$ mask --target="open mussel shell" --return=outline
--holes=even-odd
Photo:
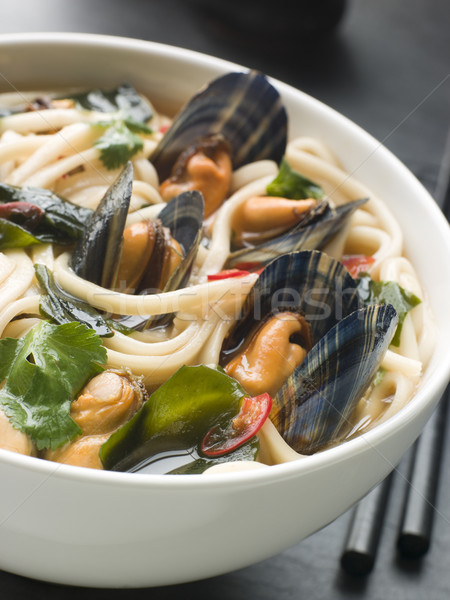
[[[197,253],[202,234],[202,228],[204,212],[204,203],[202,194],[196,190],[184,192],[171,200],[170,200],[158,216],[162,226],[168,228],[172,237],[179,243],[184,253],[183,261],[177,267],[170,277],[162,291],[166,292],[175,290],[181,288],[186,284],[190,274],[191,269]]]
[[[335,444],[343,439],[350,427],[349,418],[357,404],[372,382],[396,329],[398,320],[397,313],[390,304],[372,305],[354,312],[335,325],[311,350],[304,361],[291,375],[275,396],[271,416],[272,421],[286,442],[296,451],[302,454],[311,454]]]
[[[271,316],[284,311],[299,312],[304,316],[310,327],[311,338],[313,345],[332,327],[341,319],[359,308],[359,298],[355,282],[341,262],[319,251],[301,251],[283,255],[272,262],[263,270],[245,301],[241,314],[236,325],[225,340],[222,349],[221,363],[225,363],[244,347],[246,343],[264,320]]]
[[[110,288],[114,285],[119,265],[123,241],[123,232],[128,211],[132,192],[133,170],[131,162],[129,162],[106,192],[85,228],[73,251],[71,259],[71,267],[77,275],[93,283],[106,288]]]
[[[336,234],[340,231],[355,210],[367,202],[366,198],[353,201],[332,209],[326,201],[319,203],[303,220],[283,234],[253,247],[248,247],[232,252],[227,260],[226,268],[232,268],[242,263],[248,263],[258,265],[264,265],[284,254],[294,251],[320,249]]]
[[[148,262],[144,267],[144,273],[138,287],[138,293],[144,294],[166,292],[175,290],[183,286],[188,280],[191,267],[196,255],[200,241],[204,211],[204,201],[201,193],[197,191],[188,191],[176,196],[167,203],[157,217],[152,222],[155,229],[155,241],[153,250]],[[170,253],[169,248],[174,240],[179,245],[175,252],[183,257],[181,261],[168,277],[163,275],[170,261]]]
[[[173,166],[180,154],[188,148],[206,137],[220,135],[228,142],[231,152],[231,157],[234,168],[261,159],[272,159],[279,163],[285,151],[287,135],[287,117],[279,93],[269,82],[265,76],[255,71],[229,73],[216,79],[194,96],[177,115],[150,158],[157,171],[161,181],[169,177]]]
[[[201,193],[195,190],[185,192],[175,197],[167,203],[157,217],[158,229],[158,235],[162,235],[161,246],[165,243],[162,233],[163,227],[170,232],[170,236],[178,242],[183,252],[183,258],[172,273],[162,289],[144,286],[139,293],[163,293],[180,289],[186,285],[197,253],[201,238],[204,212],[204,201]],[[137,315],[123,318],[120,322],[130,328],[138,330],[165,325],[171,322],[174,314],[167,314],[155,317]],[[159,262],[164,261],[164,248],[152,256],[146,268],[148,272],[147,282],[151,279],[158,280],[163,266],[162,264],[155,264],[155,260]]]

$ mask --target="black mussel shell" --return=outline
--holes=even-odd
[[[184,252],[184,259],[172,274],[163,291],[166,292],[178,289],[184,286],[187,282],[194,261],[196,256],[202,233],[202,229],[204,209],[204,203],[202,194],[196,190],[184,192],[170,201],[161,212],[158,217],[164,227],[168,228],[172,237],[179,243]]]
[[[157,251],[153,253],[148,265],[146,273],[140,285],[141,293],[156,293],[173,291],[184,287],[187,283],[198,249],[201,240],[204,208],[204,203],[202,194],[196,190],[184,192],[170,200],[158,215],[156,226],[159,233],[155,246]],[[183,259],[173,272],[162,290],[157,288],[154,282],[159,280],[162,268],[160,262],[164,257],[164,247],[165,241],[162,228],[167,229],[172,237],[180,244],[184,254]],[[173,313],[156,317],[146,316],[135,316],[125,317],[121,322],[128,327],[140,330],[146,328],[160,326],[170,323],[173,318]]]
[[[132,163],[128,162],[112,185],[108,189],[86,226],[72,253],[71,266],[75,273],[86,280],[106,288],[110,288],[114,286],[120,261],[123,242],[123,232],[128,211],[132,192],[133,172]]]
[[[227,260],[226,267],[231,269],[237,265],[246,263],[258,265],[264,265],[284,254],[294,251],[320,249],[338,233],[355,210],[365,203],[368,199],[360,199],[332,209],[326,201],[319,203],[303,220],[286,232],[270,240],[264,242],[254,247],[248,247],[232,252]]]
[[[155,246],[142,280],[139,286],[139,293],[156,293],[172,291],[184,286],[187,282],[197,252],[201,237],[204,206],[203,195],[199,192],[194,190],[185,192],[171,199],[158,215],[154,222],[156,233]],[[166,246],[169,236],[176,240],[180,246],[183,254],[183,259],[173,272],[162,289],[158,286],[163,268],[163,262],[166,255]]]
[[[221,363],[224,364],[246,345],[246,341],[267,317],[285,311],[299,312],[304,316],[310,327],[312,343],[316,344],[321,337],[341,319],[359,308],[359,298],[355,282],[341,262],[319,251],[301,251],[283,255],[267,265],[260,275],[247,298],[237,323],[225,340],[222,349]]]
[[[177,159],[186,149],[208,136],[221,135],[229,144],[234,168],[261,159],[272,159],[279,163],[285,151],[287,135],[287,116],[278,92],[269,82],[265,76],[255,71],[229,73],[216,79],[196,94],[185,106],[176,117],[150,158],[157,171],[161,181],[168,178]]]
[[[354,312],[335,325],[310,351],[303,362],[292,374],[274,397],[271,419],[286,442],[296,451],[302,454],[311,454],[340,442],[350,428],[349,419],[355,407],[372,382],[395,332],[398,320],[397,313],[390,304],[383,305],[372,305]]]

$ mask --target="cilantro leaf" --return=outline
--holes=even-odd
[[[123,122],[129,130],[135,133],[151,134],[154,131],[144,123],[135,120],[130,117],[123,118]]]
[[[119,168],[126,163],[138,152],[143,149],[143,141],[137,134],[130,130],[124,121],[120,120],[116,120],[111,123],[111,125],[101,137],[95,142],[95,146],[100,149],[100,158],[107,169],[112,170]]]
[[[405,318],[408,312],[422,301],[417,296],[401,287],[397,282],[391,281],[375,281],[368,275],[363,275],[356,280],[359,295],[364,305],[375,304],[391,304],[395,309],[398,315],[398,323],[396,331],[392,341],[392,345],[399,346],[402,327]]]
[[[106,349],[102,346],[100,338],[90,329],[84,325],[75,322],[61,325],[55,325],[42,321],[20,339],[6,338],[0,340],[0,380],[6,380],[0,392],[0,404],[13,426],[31,437],[38,449],[49,448],[54,449],[72,439],[80,433],[80,429],[70,416],[70,408],[71,402],[90,378],[102,371],[106,360]]]
[[[95,90],[72,96],[76,103],[83,108],[107,113],[111,113],[109,117],[94,124],[94,126],[105,128],[105,133],[95,142],[95,146],[100,149],[100,159],[108,170],[114,170],[124,165],[138,152],[143,149],[143,142],[138,134],[149,134],[153,131],[146,123],[152,118],[153,114],[150,106],[136,91],[133,87],[128,84],[124,84],[111,91]]]
[[[300,199],[313,198],[318,200],[323,198],[324,194],[322,188],[318,185],[292,169],[286,160],[282,159],[280,166],[279,171],[275,179],[267,186],[266,191],[268,195],[281,197],[291,199]]]

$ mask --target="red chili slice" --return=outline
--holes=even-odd
[[[221,456],[230,452],[242,445],[255,435],[260,429],[269,415],[272,405],[272,399],[269,394],[265,393],[254,397],[245,397],[242,402],[239,414],[233,418],[226,428],[216,426],[209,431],[204,438],[201,445],[201,449],[202,453],[209,457]]]
[[[9,202],[4,204],[0,204],[0,218],[6,219],[16,223],[24,225],[31,232],[41,221],[44,215],[44,211],[39,207],[33,204],[23,201],[16,201],[14,202]]]
[[[360,255],[347,255],[342,258],[342,262],[349,272],[354,279],[359,275],[359,273],[368,271],[372,265],[376,261],[372,256]]]
[[[245,270],[233,269],[226,269],[228,270],[223,270],[217,273],[213,274],[207,276],[208,281],[213,281],[236,277],[245,276],[250,274],[250,272]]]

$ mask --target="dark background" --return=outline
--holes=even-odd
[[[396,154],[417,176],[433,195],[450,125],[450,5],[447,0],[312,0],[240,1],[188,0],[0,0],[0,33],[43,31],[86,32],[117,35],[161,42],[218,56],[259,70],[294,86],[330,105],[366,129]],[[252,600],[322,599],[407,600],[446,600],[450,597],[450,443],[445,443],[434,520],[432,544],[428,554],[420,560],[400,559],[395,548],[404,495],[407,489],[410,454],[403,459],[394,475],[374,571],[365,577],[351,577],[342,571],[339,561],[351,515],[350,511],[321,531],[273,558],[233,573],[193,583],[162,588],[127,590],[84,590],[38,582],[0,571],[0,596],[6,600],[23,598],[46,599],[110,599],[169,599],[178,598]],[[417,230],[418,243],[426,243]],[[293,520],[306,515],[292,515]]]

